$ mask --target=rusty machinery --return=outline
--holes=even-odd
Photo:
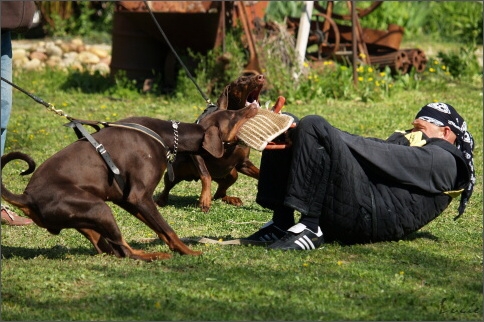
[[[356,8],[357,14],[353,21],[351,14],[339,14],[334,12],[334,1],[314,1],[315,12],[311,21],[311,30],[307,47],[316,46],[316,50],[307,54],[308,59],[315,63],[329,59],[340,60],[348,59],[352,51],[353,36],[356,41],[359,60],[363,63],[370,64],[382,68],[389,66],[393,72],[408,73],[412,67],[419,73],[425,70],[427,59],[425,53],[420,48],[400,49],[400,46],[404,31],[403,27],[391,23],[386,30],[379,30],[361,27],[360,18],[370,14],[381,5],[384,1],[374,1],[366,8]],[[288,17],[288,28],[297,30],[300,18]],[[354,1],[346,1],[349,12]],[[351,24],[355,24],[354,32]]]
[[[334,1],[314,1],[315,11],[312,15],[310,32],[306,57],[313,64],[328,60],[351,60],[350,55],[355,39],[359,62],[383,67],[389,66],[394,72],[407,73],[412,67],[418,72],[424,71],[427,60],[423,51],[417,48],[407,49],[400,49],[400,44],[403,37],[403,28],[396,25],[389,25],[387,30],[379,30],[363,28],[359,19],[371,13],[381,5],[382,1],[374,1],[367,9],[356,8],[357,14],[355,19],[349,14],[339,14],[334,12]],[[202,53],[219,46],[224,46],[226,28],[240,24],[244,31],[243,42],[248,51],[248,60],[245,72],[258,73],[262,71],[257,41],[261,31],[272,23],[263,21],[268,1],[148,1],[150,7],[173,45],[181,51],[188,49]],[[149,17],[143,1],[118,1],[114,17],[111,68],[113,72],[124,69],[130,78],[144,79],[148,88],[154,72],[161,73],[166,82],[173,82],[176,78],[175,60]],[[286,17],[287,30],[296,35],[300,18]],[[353,1],[346,1],[350,12]],[[316,47],[315,52],[309,50]]]

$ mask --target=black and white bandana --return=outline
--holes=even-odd
[[[470,182],[468,186],[462,194],[460,204],[458,210],[459,214],[456,218],[460,217],[463,213],[470,197],[471,197],[476,180],[473,159],[474,140],[471,134],[467,130],[467,125],[463,118],[458,113],[450,104],[438,102],[440,103],[431,103],[424,106],[416,115],[416,119],[420,119],[441,127],[445,126],[449,126],[452,131],[456,136],[456,146],[462,153],[465,159],[468,163],[469,168],[471,172]]]

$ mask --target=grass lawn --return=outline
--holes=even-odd
[[[476,142],[475,163],[478,182],[465,214],[459,221],[453,221],[459,203],[456,199],[438,219],[403,241],[349,246],[329,244],[313,252],[278,252],[259,247],[192,244],[193,249],[204,251],[199,257],[173,255],[173,259],[148,263],[96,254],[90,243],[75,230],[66,230],[55,236],[34,225],[23,227],[1,226],[1,320],[443,320],[481,320],[483,315],[482,252],[482,113],[482,81],[450,83],[442,86],[425,85],[416,90],[400,91],[381,101],[368,103],[332,100],[299,105],[289,104],[283,110],[299,115],[321,114],[337,127],[356,134],[385,138],[395,129],[407,129],[419,108],[428,102],[443,101],[454,105],[467,121]],[[121,100],[95,93],[87,94],[80,89],[66,88],[68,74],[48,72],[15,75],[15,82],[76,118],[111,121],[133,115],[139,115],[193,122],[205,103],[200,97],[179,101],[145,95],[131,95]],[[223,240],[248,236],[271,218],[271,213],[255,204],[256,181],[242,175],[229,192],[243,199],[244,205],[238,208],[215,201],[210,212],[204,215],[196,206],[201,186],[199,182],[185,182],[174,187],[168,206],[159,210],[181,237],[211,237]],[[66,121],[19,92],[14,90],[14,109],[10,123],[6,152],[19,151],[29,153],[39,165],[51,155],[76,139],[73,130],[62,126]],[[126,240],[134,247],[146,250],[169,251],[162,242],[154,240],[155,235],[149,228],[120,209],[113,206],[115,215]],[[29,179],[17,175],[25,164],[12,162],[3,170],[2,179],[11,191],[23,191]],[[258,165],[261,153],[252,151],[251,158]],[[276,98],[262,96],[262,101]]]

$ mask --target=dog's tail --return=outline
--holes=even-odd
[[[25,161],[28,165],[28,169],[20,173],[20,175],[26,175],[30,174],[35,170],[36,166],[35,162],[31,157],[26,154],[19,152],[11,152],[1,157],[1,169],[3,170],[4,166],[9,162],[13,160],[21,160]],[[28,202],[26,194],[14,194],[5,187],[2,176],[1,187],[1,195],[4,200],[11,204],[20,208],[25,212]]]

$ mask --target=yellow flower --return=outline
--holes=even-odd
[[[65,102],[63,102],[62,105],[64,107],[66,107],[68,104]]]
[[[338,262],[337,260],[337,265],[339,266],[343,265],[343,261],[339,260]]]
[[[433,68],[429,68],[429,72],[433,73],[434,71],[435,73],[435,69]]]
[[[357,69],[357,72],[360,73],[364,72],[364,67],[363,66],[359,66]]]
[[[434,65],[438,65],[440,63],[436,60],[433,61]]]
[[[372,76],[371,78],[370,76],[368,79],[368,82],[372,82],[373,80]]]
[[[372,67],[368,67],[367,71],[370,73],[372,73],[374,71]]]
[[[154,307],[158,309],[161,308],[161,305],[159,301],[157,301],[154,306],[156,306]]]
[[[304,62],[303,65],[305,67],[309,67],[309,64],[306,62]]]
[[[358,77],[358,81],[363,81],[363,77],[359,76],[361,77]]]
[[[217,241],[222,242],[223,242],[223,239],[221,238]]]
[[[442,65],[441,68],[442,70],[446,70],[446,66],[444,65]]]
[[[378,88],[380,86],[380,82],[379,81],[375,81],[375,84]]]
[[[303,263],[303,267],[307,267],[310,265],[307,263]]]
[[[380,76],[382,77],[386,76],[386,73],[384,72],[380,72]]]
[[[365,59],[366,57],[367,56],[363,53],[361,53],[359,54],[360,58]]]

